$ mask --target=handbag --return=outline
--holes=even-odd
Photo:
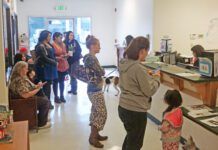
[[[83,82],[88,83],[92,83],[96,82],[96,78],[97,80],[95,73],[95,71],[89,68],[84,66],[85,65],[77,65],[71,75],[75,77],[77,79]],[[84,64],[85,62],[87,58],[84,60]]]

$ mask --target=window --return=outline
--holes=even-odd
[[[82,54],[84,55],[89,52],[88,51],[85,45],[87,35],[91,34],[91,18],[89,17],[85,17],[65,18],[53,18],[35,17],[29,17],[29,35],[30,43],[29,41],[30,46],[30,50],[33,50],[38,41],[38,38],[41,31],[46,29],[53,33],[55,32],[59,32],[63,33],[69,31],[73,31],[75,36],[75,39],[79,42],[82,49]]]

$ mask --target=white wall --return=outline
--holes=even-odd
[[[148,34],[150,35],[150,39],[152,40],[153,34],[153,0],[116,0],[116,4],[115,7],[117,8],[116,17],[116,37],[121,45],[126,36],[130,34],[134,36],[134,37],[139,36],[145,36]]]
[[[115,31],[114,6],[114,0],[63,0],[62,2],[58,2],[58,0],[24,0],[24,2],[17,1],[18,20],[19,22],[18,26],[19,30],[19,33],[28,33],[28,16],[49,17],[56,17],[61,16],[65,17],[84,16],[88,16],[92,18],[92,34],[99,38],[101,43],[101,52],[98,56],[99,60],[102,65],[116,65],[116,54],[114,46]],[[63,12],[56,12],[54,9],[55,6],[60,5],[58,4],[67,6],[67,10]]]
[[[218,41],[217,43],[218,35],[218,21],[214,22],[212,26],[210,24],[210,20],[214,18],[218,18],[218,10],[217,8],[218,4],[218,0],[154,0],[154,50],[159,50],[160,46],[160,40],[163,35],[169,35],[172,39],[173,46],[173,50],[176,50],[183,54],[191,55],[190,47],[194,44],[201,44],[207,49],[218,49]],[[190,34],[204,34],[204,38],[200,40],[190,40]],[[208,38],[207,33],[209,29],[209,25],[210,26],[212,33]]]

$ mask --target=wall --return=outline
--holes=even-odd
[[[145,36],[148,34],[150,35],[150,39],[152,40],[153,34],[153,0],[116,0],[115,6],[117,10],[116,15],[116,37],[118,40],[120,44],[122,44],[124,39],[125,39],[126,35],[133,35],[134,37],[139,36]]]
[[[2,13],[1,13],[0,18],[0,83],[1,87],[0,94],[0,104],[7,104],[8,100],[7,91],[6,83],[5,70],[5,62],[4,55],[3,40],[3,26]],[[2,2],[0,2],[0,12],[3,12],[2,11]]]
[[[216,41],[218,37],[218,19],[213,20],[213,24],[209,21],[214,18],[218,18],[218,10],[217,8],[218,4],[218,0],[158,0],[154,0],[154,50],[159,50],[161,37],[164,35],[169,35],[172,39],[173,49],[178,51],[183,54],[191,55],[190,49],[192,45],[197,44],[201,44],[207,49],[218,49],[218,42]],[[203,34],[205,38],[197,40],[190,40],[190,34]],[[208,34],[208,30],[209,32],[209,37]]]
[[[18,26],[19,28],[19,33],[28,33],[28,16],[49,17],[53,17],[62,16],[66,17],[79,16],[90,16],[92,19],[92,31],[93,35],[94,35],[100,39],[101,45],[102,50],[98,57],[102,65],[116,65],[116,53],[114,45],[115,32],[114,5],[114,0],[62,0],[60,3],[60,0],[51,0],[47,1],[43,0],[24,0],[23,2],[17,1],[18,20],[19,22]],[[67,5],[67,10],[63,12],[56,12],[53,8],[59,4]]]

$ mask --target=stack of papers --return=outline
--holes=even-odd
[[[214,113],[211,111],[214,111],[210,108],[204,105],[192,105],[185,108],[189,110],[189,111],[188,115],[194,118],[205,117],[211,116],[215,116],[218,115],[218,112]]]
[[[211,116],[215,116],[218,115],[218,113],[213,113],[205,109],[204,110],[200,110],[192,111],[189,112],[188,115],[194,118],[205,117]]]
[[[184,77],[194,77],[192,76],[196,77],[200,77],[201,75],[197,73],[192,73],[186,72],[188,73],[176,73],[176,75]]]
[[[204,119],[206,120],[202,120],[200,121],[210,126],[214,127],[218,127],[218,117],[212,117],[214,118]]]
[[[212,109],[205,105],[192,105],[185,107],[187,110],[191,111],[204,110],[212,111]]]

